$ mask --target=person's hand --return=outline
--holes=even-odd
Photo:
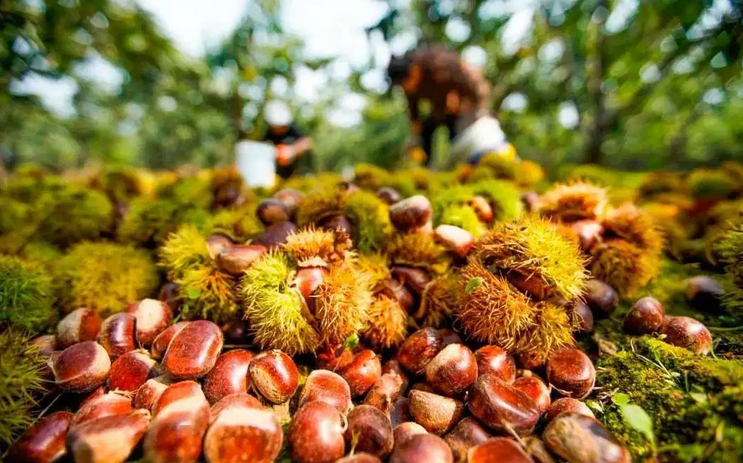
[[[294,151],[291,145],[280,144],[276,146],[276,157],[278,165],[284,167],[289,166],[292,162],[294,158]]]

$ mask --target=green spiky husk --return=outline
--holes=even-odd
[[[37,333],[55,325],[58,318],[58,311],[53,306],[51,279],[41,265],[12,256],[0,256],[0,323],[8,322],[22,329]]]
[[[185,272],[191,269],[206,265],[210,260],[209,253],[206,240],[196,227],[191,225],[184,225],[178,229],[175,233],[170,234],[164,244],[159,250],[159,265],[165,269],[169,280],[175,280],[181,278]]]
[[[186,269],[180,276],[173,281],[178,287],[179,299],[184,302],[181,308],[181,314],[187,319],[207,319],[221,324],[234,320],[239,317],[239,306],[236,293],[236,282],[234,278],[219,271],[214,262],[210,261],[205,264]]]
[[[652,217],[645,211],[636,207],[632,204],[628,203],[609,211],[603,223],[605,229],[604,233],[604,237],[609,239],[616,238],[620,238],[625,240],[644,250],[649,254],[658,254],[662,251],[664,238]]]
[[[451,270],[446,273],[433,279],[426,287],[422,294],[419,308],[413,316],[418,325],[423,327],[427,326],[440,327],[451,320],[455,308],[459,300],[458,294],[459,286],[459,282],[457,276]]]
[[[523,213],[523,204],[521,200],[521,194],[516,185],[511,182],[500,180],[484,180],[470,185],[472,192],[476,195],[485,197],[492,206],[496,220],[507,221],[517,218]]]
[[[14,328],[6,328],[0,334],[0,453],[9,446],[16,437],[30,426],[34,419],[34,412],[37,404],[36,400],[42,395],[44,383],[43,372],[45,361],[38,353],[37,349],[28,344],[29,338],[25,333]]]
[[[292,256],[299,266],[325,266],[342,262],[352,247],[351,240],[343,230],[327,230],[316,228],[313,224],[289,235],[283,247]]]
[[[477,238],[481,237],[487,230],[487,225],[481,222],[474,209],[468,205],[452,205],[445,209],[441,215],[440,219],[436,224],[438,225],[443,224],[457,226],[471,233]]]
[[[290,355],[314,352],[320,344],[320,338],[306,317],[307,309],[300,293],[292,285],[294,274],[288,257],[282,253],[271,253],[264,256],[252,265],[241,280],[240,293],[244,306],[244,316],[248,320],[256,343],[263,348],[274,348],[282,350]]]
[[[363,338],[375,349],[386,349],[399,346],[406,339],[409,322],[407,312],[402,308],[398,302],[384,295],[381,295],[374,298],[369,306],[368,317],[369,322],[362,334]]]
[[[74,188],[66,188],[55,196],[51,210],[45,213],[45,216],[38,229],[41,237],[50,242],[65,247],[80,241],[99,239],[103,233],[111,229],[113,222],[113,205],[104,194],[93,190],[81,190]]]
[[[354,166],[354,183],[361,188],[375,192],[389,183],[390,177],[390,173],[384,169],[372,164],[360,163]]]
[[[386,252],[393,264],[398,265],[417,267],[439,274],[443,274],[451,265],[451,257],[447,252],[445,248],[436,243],[433,235],[422,233],[397,234],[386,243]]]
[[[492,230],[482,237],[475,249],[475,254],[488,267],[494,266],[506,275],[512,272],[517,272],[528,279],[538,278],[556,294],[567,300],[571,300],[581,296],[584,284],[587,278],[585,270],[585,259],[576,245],[563,237],[550,222],[534,217],[526,217],[509,223],[497,223]]]
[[[330,216],[343,213],[348,193],[344,190],[337,188],[333,186],[314,191],[306,196],[302,202],[302,206],[298,209],[296,219],[297,225],[302,226],[309,224],[316,224],[323,219]]]
[[[725,267],[726,272],[738,287],[743,289],[743,220],[736,224],[731,224],[727,230],[722,235],[715,245],[715,251],[720,261]]]
[[[382,251],[385,242],[389,239],[393,232],[393,228],[389,218],[389,206],[372,193],[365,191],[357,191],[347,197],[344,208],[345,213],[353,225],[354,231],[354,239],[357,249],[364,253]]]
[[[691,172],[685,180],[691,193],[696,198],[714,198],[723,199],[728,198],[734,193],[739,190],[740,186],[736,184],[735,180],[724,171],[719,169],[698,169]]]
[[[159,200],[147,197],[134,199],[130,205],[129,211],[121,223],[116,237],[121,241],[131,243],[140,243],[144,245],[159,245],[184,222],[203,226],[209,219],[208,212],[197,209],[185,209],[181,206],[169,200]]]
[[[151,295],[159,285],[160,281],[156,266],[146,251],[129,246],[104,242],[93,243],[84,242],[74,246],[61,260],[53,270],[55,292],[64,311],[68,312],[79,307],[87,307],[98,311],[105,315],[122,311],[129,303],[138,301]]]

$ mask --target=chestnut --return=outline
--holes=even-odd
[[[129,414],[132,411],[131,398],[122,394],[110,392],[92,398],[84,402],[75,414],[70,424],[70,429],[74,428],[84,423],[92,421],[108,416]]]
[[[209,411],[208,404],[203,395],[190,394],[168,403],[161,407],[158,413],[153,414],[154,418],[151,423],[144,440],[144,459],[151,463],[190,462],[197,462],[202,452],[202,443],[209,424]],[[166,389],[155,408],[162,402],[168,391]],[[167,389],[173,388],[183,383],[176,383]]]
[[[393,266],[391,269],[392,276],[399,280],[414,294],[420,296],[431,281],[431,278],[422,269],[405,266]]]
[[[274,413],[269,410],[234,403],[220,411],[213,419],[209,427],[204,440],[204,454],[208,463],[229,463],[241,461],[248,461],[256,463],[271,463],[275,461],[281,449],[283,441],[283,433],[280,425]]]
[[[326,370],[313,370],[307,378],[299,398],[298,406],[300,407],[308,403],[318,401],[326,403],[336,408],[341,414],[346,415],[353,405],[351,399],[351,391],[349,386],[343,377],[333,372]]]
[[[41,419],[24,432],[10,447],[7,454],[9,462],[14,463],[30,462],[37,463],[50,463],[61,460],[66,453],[65,442],[68,432],[69,425],[73,417],[72,413],[64,411],[59,411]]]
[[[294,394],[298,386],[299,377],[299,373],[295,363],[289,356],[278,350],[273,350],[260,353],[253,358],[249,366],[249,372],[252,386],[263,397],[271,403],[278,404],[288,401]]]
[[[145,351],[132,351],[121,356],[112,363],[109,373],[108,384],[109,389],[114,391],[116,390],[132,392],[136,392],[146,381],[158,375],[157,362],[151,358]]]
[[[591,309],[595,316],[607,316],[614,312],[619,302],[619,297],[616,291],[606,283],[600,280],[592,279],[586,282],[584,289],[586,303]]]
[[[589,306],[580,300],[573,305],[572,309],[578,323],[575,330],[576,333],[593,333],[595,325],[593,314]]]
[[[250,386],[250,379],[248,373],[248,367],[255,354],[245,350],[238,349],[224,353],[218,357],[213,369],[207,375],[203,383],[203,391],[210,404],[214,404],[225,396],[238,393],[247,393]]]
[[[477,366],[477,361],[471,350],[462,344],[452,344],[447,346],[436,355],[425,367],[425,374],[427,383],[433,387],[437,392],[449,396],[455,396],[466,390],[477,378],[478,371]]]
[[[205,376],[214,366],[223,346],[223,334],[219,327],[210,321],[202,320],[196,320],[188,323],[184,328],[174,335],[163,358],[163,366],[170,376],[177,380],[196,379]]]
[[[444,434],[453,428],[462,416],[464,409],[464,404],[457,400],[447,397],[423,391],[415,390],[411,390],[408,396],[410,412],[413,417],[415,422],[423,426],[428,432],[436,434]]]
[[[561,458],[571,463],[632,463],[630,453],[606,430],[598,420],[587,416],[575,413],[563,413],[551,421],[547,426],[543,434],[543,439],[549,450]]]
[[[66,440],[66,444],[70,454],[76,463],[123,463],[127,460],[147,430],[150,423],[150,413],[145,410],[137,410],[127,414],[109,416],[90,421],[70,429]]]
[[[404,383],[402,378],[398,375],[390,373],[384,373],[372,387],[365,398],[364,404],[371,405],[379,409],[386,414],[390,414],[392,410],[393,404],[404,390]]]
[[[58,323],[56,330],[56,339],[58,348],[64,349],[74,344],[85,341],[94,341],[97,339],[101,326],[102,321],[100,315],[96,311],[86,308],[79,308],[68,314]]]
[[[173,403],[186,400],[190,400],[196,403],[200,406],[202,401],[208,403],[198,382],[187,380],[170,384],[162,393],[153,406],[152,411],[153,417],[157,417],[161,411],[165,409]]]
[[[353,361],[341,371],[341,376],[345,379],[349,386],[353,397],[358,397],[366,394],[381,376],[382,372],[382,368],[381,361],[374,351],[366,349],[359,352],[355,355]]]
[[[507,351],[497,346],[488,345],[480,348],[474,354],[477,364],[478,374],[481,375],[489,374],[497,376],[506,383],[513,383],[516,377],[516,367],[514,359]]]
[[[369,453],[383,459],[391,453],[394,443],[392,426],[388,417],[377,408],[367,405],[360,405],[352,410],[348,415],[347,420],[347,428],[345,432],[345,439],[347,444],[356,451]]]
[[[222,271],[230,275],[237,277],[242,276],[247,269],[267,251],[265,246],[258,244],[237,245],[224,249],[217,254],[216,261],[218,268]]]
[[[593,418],[594,415],[590,408],[582,402],[573,398],[564,397],[556,400],[550,405],[545,414],[545,420],[549,422],[562,413],[578,413]]]
[[[246,320],[234,320],[222,327],[223,333],[227,344],[241,344],[245,342],[249,331],[249,322]]]
[[[551,454],[542,440],[534,436],[530,436],[522,439],[522,445],[525,451],[531,458],[534,463],[557,463],[556,459]]]
[[[319,369],[324,369],[334,371],[341,371],[351,364],[353,361],[355,356],[352,350],[341,345],[334,345],[324,344],[316,353],[316,367]]]
[[[222,234],[211,234],[207,239],[207,248],[211,259],[215,259],[216,257],[221,251],[234,245],[233,241],[228,237]]]
[[[590,249],[600,240],[604,230],[603,226],[598,222],[594,220],[581,220],[571,224],[570,226],[577,236],[582,250],[587,251]]]
[[[515,359],[517,367],[522,370],[536,371],[543,368],[547,359],[547,355],[541,351],[528,351],[516,354]]]
[[[499,463],[503,462],[514,463],[533,463],[533,461],[517,442],[511,439],[503,437],[494,437],[481,444],[469,449],[467,456],[467,463]]]
[[[462,258],[466,257],[469,252],[475,244],[475,238],[473,234],[459,227],[448,225],[439,225],[434,231],[435,240],[458,257]]]
[[[210,423],[214,422],[221,412],[226,409],[235,407],[242,408],[250,408],[263,409],[265,408],[260,401],[255,397],[246,393],[238,393],[223,397],[223,398],[211,406],[210,411]]]
[[[40,335],[29,341],[29,345],[35,347],[40,355],[43,357],[48,358],[57,350],[58,346],[57,340],[55,335]]]
[[[127,313],[119,313],[110,316],[102,322],[99,338],[99,342],[107,351],[112,361],[125,353],[135,350],[138,346],[136,319],[134,315]]]
[[[157,336],[171,325],[173,318],[173,311],[167,303],[153,299],[145,299],[137,303],[131,305],[127,308],[127,312],[133,314],[136,319],[136,327],[137,339],[141,347],[145,348],[149,348]]]
[[[390,457],[389,463],[416,463],[420,462],[431,463],[453,463],[453,456],[451,450],[444,440],[437,436],[432,434],[423,434],[410,437],[400,445],[396,445]]]
[[[524,393],[533,400],[540,414],[545,412],[551,404],[550,390],[544,382],[538,376],[523,376],[516,379],[512,385],[516,389]]]
[[[400,201],[402,197],[399,192],[394,189],[390,187],[381,187],[377,192],[377,197],[387,204],[391,205]]]
[[[710,332],[702,323],[695,319],[683,316],[670,316],[665,318],[664,322],[661,328],[661,333],[665,336],[664,340],[670,344],[688,349],[697,354],[707,355],[710,351],[712,346],[712,340]]]
[[[159,334],[154,340],[151,347],[150,351],[152,359],[160,360],[163,358],[168,347],[174,336],[184,328],[190,322],[184,321],[180,321],[169,327]]]
[[[386,278],[382,283],[381,293],[397,301],[404,310],[408,311],[414,305],[415,301],[413,296],[403,282],[393,278]]]
[[[275,198],[282,202],[290,217],[294,216],[298,207],[304,199],[304,195],[298,191],[290,188],[286,188],[279,191],[274,194],[274,198]]]
[[[415,375],[419,375],[423,373],[427,364],[436,356],[443,347],[443,340],[439,332],[430,326],[417,331],[408,337],[399,348],[398,353],[398,360],[404,368]]]
[[[179,290],[177,284],[170,282],[166,282],[161,288],[158,296],[158,300],[162,301],[174,310],[178,312],[180,305],[178,293]]]
[[[468,449],[481,444],[485,442],[493,436],[488,432],[475,420],[468,416],[460,421],[452,431],[444,437],[445,440],[452,450],[455,461],[466,461]]]
[[[336,408],[323,402],[310,402],[299,408],[291,424],[288,436],[288,441],[290,449],[291,460],[297,463],[332,463],[344,456],[345,451],[344,426],[343,418]]]
[[[394,427],[393,434],[394,446],[398,446],[403,444],[406,441],[415,435],[428,434],[425,428],[419,424],[411,421],[407,422],[403,422]]]
[[[380,459],[375,456],[369,454],[363,453],[355,453],[355,454],[344,457],[336,461],[335,463],[382,463]]]
[[[252,244],[261,245],[269,249],[274,249],[285,243],[289,235],[296,232],[297,228],[295,224],[286,220],[285,222],[276,223],[268,226],[254,241]]]
[[[281,200],[274,198],[267,198],[260,201],[257,207],[256,214],[260,221],[266,226],[278,223],[289,221],[290,217],[289,211]]]
[[[658,331],[664,322],[665,312],[663,305],[657,299],[650,297],[644,297],[635,302],[625,317],[623,327],[626,332],[634,335],[649,334]]]
[[[549,355],[546,366],[546,370],[547,378],[550,384],[557,392],[566,397],[582,399],[589,395],[594,386],[596,377],[596,372],[592,362],[582,351],[576,348],[569,347],[565,347],[556,350]]]
[[[446,328],[443,328],[438,330],[442,338],[444,347],[448,346],[452,344],[465,344],[461,337],[458,333],[450,329]]]
[[[533,212],[537,210],[539,206],[539,201],[540,197],[539,194],[533,191],[529,191],[522,194],[520,199],[525,208],[527,212]]]
[[[295,277],[294,283],[299,292],[309,303],[309,299],[317,289],[323,282],[325,277],[329,273],[324,267],[306,267],[298,270]]]
[[[322,228],[329,230],[341,230],[350,236],[354,235],[353,234],[353,228],[351,222],[345,215],[337,214],[323,219],[319,221],[318,225]]]
[[[399,361],[395,359],[391,359],[384,363],[382,369],[382,374],[390,374],[398,376],[402,381],[403,385],[403,389],[407,389],[409,382],[407,375]],[[441,329],[439,332],[441,333]]]
[[[686,284],[687,296],[695,308],[704,312],[717,312],[720,308],[722,299],[725,295],[725,291],[721,285],[713,278],[706,276],[696,276],[686,280]]]
[[[469,393],[467,405],[472,414],[480,421],[493,430],[501,433],[506,432],[513,432],[521,436],[530,434],[536,425],[541,414],[533,400],[527,395],[493,375],[485,374],[477,379]]]
[[[416,195],[411,197],[397,202],[390,206],[389,211],[390,220],[397,230],[403,232],[407,232],[425,226],[427,222],[431,219],[433,212],[432,207],[428,199],[422,195]]]
[[[109,372],[111,365],[109,355],[101,345],[91,341],[85,341],[69,347],[60,353],[54,360],[52,368],[57,386],[66,392],[83,393],[91,392],[103,384]]]
[[[149,379],[137,390],[134,399],[134,407],[140,409],[144,409],[152,411],[155,404],[162,394],[173,381],[167,376],[160,376],[155,378]]]
[[[389,418],[391,422],[393,427],[401,423],[408,421],[412,421],[412,416],[410,413],[409,400],[405,397],[399,397],[395,399],[389,412]]]

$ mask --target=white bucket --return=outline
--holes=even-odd
[[[236,143],[236,162],[237,168],[248,185],[252,187],[261,187],[272,188],[275,182],[276,168],[276,149],[274,145],[255,141],[244,140]]]

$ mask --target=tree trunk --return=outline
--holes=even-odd
[[[603,144],[608,126],[605,97],[602,88],[605,79],[606,69],[605,36],[603,32],[604,23],[608,14],[608,0],[600,0],[595,8],[592,23],[589,27],[593,29],[594,38],[589,46],[592,48],[589,68],[591,72],[587,82],[589,97],[593,110],[593,118],[592,123],[587,132],[584,157],[586,162],[593,164],[601,164],[603,160]]]

